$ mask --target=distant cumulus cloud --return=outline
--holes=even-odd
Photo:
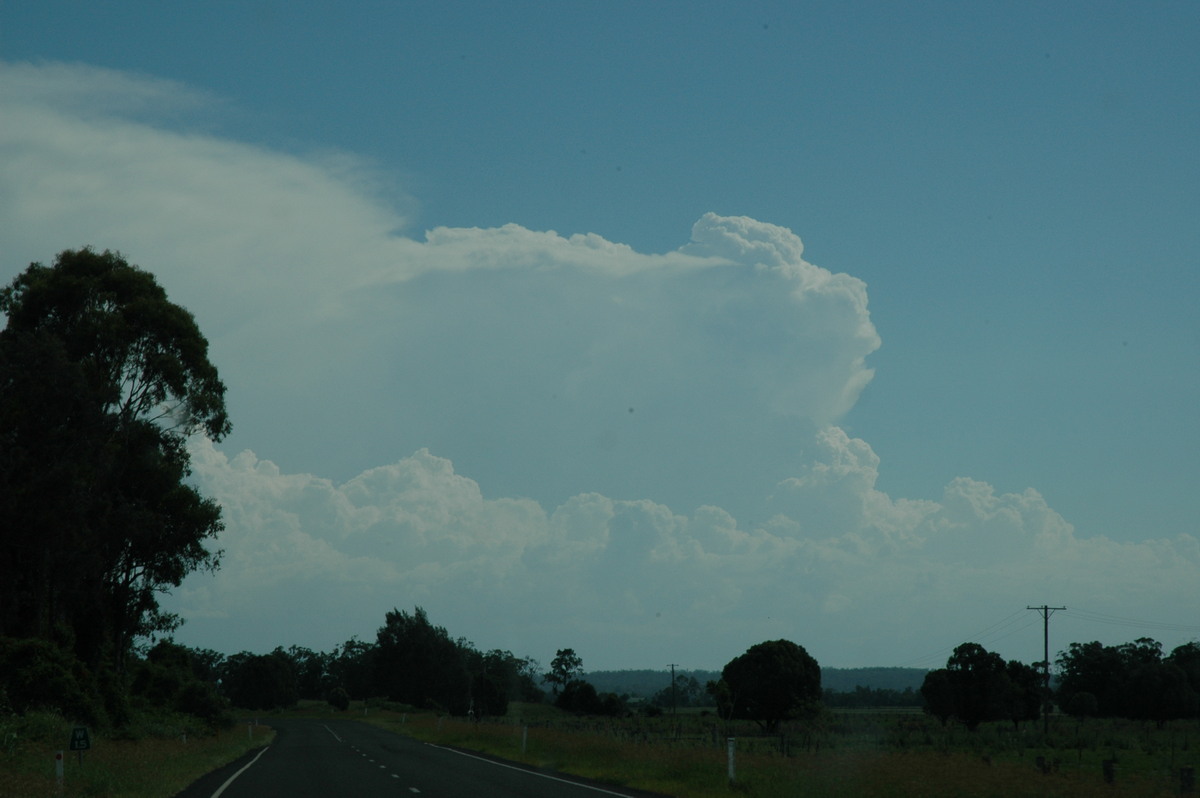
[[[27,264],[79,244],[118,249],[157,275],[171,297],[195,312],[227,385],[235,434],[220,445],[195,442],[195,480],[224,507],[223,566],[217,576],[194,575],[166,602],[188,619],[183,641],[226,650],[298,643],[325,649],[353,635],[370,637],[388,609],[421,604],[454,634],[548,660],[557,647],[575,646],[590,667],[717,666],[764,638],[792,637],[829,665],[894,664],[928,651],[930,639],[1049,595],[1070,595],[1104,612],[1133,597],[1143,616],[1171,618],[1180,596],[1195,598],[1200,551],[1192,537],[1127,544],[1082,537],[1035,490],[1006,494],[977,479],[954,478],[936,500],[892,497],[877,487],[881,458],[839,425],[873,375],[868,359],[879,346],[863,281],[807,263],[801,238],[786,228],[744,217],[704,214],[675,252],[651,256],[593,234],[560,234],[511,224],[491,229],[438,227],[413,236],[403,213],[380,198],[370,164],[346,155],[291,155],[226,139],[189,120],[217,113],[213,98],[167,82],[83,66],[0,64],[0,228],[5,282]]]
[[[1189,537],[1131,545],[1078,537],[1035,491],[998,495],[986,482],[954,479],[939,502],[894,500],[874,489],[870,447],[830,427],[805,477],[788,482],[791,490],[830,486],[833,511],[800,501],[760,526],[743,527],[720,507],[702,506],[686,516],[651,500],[617,500],[595,493],[580,494],[551,509],[527,499],[485,499],[477,484],[425,450],[339,484],[308,475],[289,475],[246,451],[230,459],[205,441],[194,447],[198,483],[225,508],[224,563],[216,577],[192,577],[170,604],[190,618],[193,633],[210,645],[230,639],[252,648],[269,627],[271,640],[327,647],[354,632],[368,636],[389,607],[422,604],[447,626],[484,646],[506,646],[547,659],[557,646],[576,645],[596,667],[630,667],[672,657],[714,667],[755,641],[779,635],[808,640],[826,662],[852,665],[923,654],[926,646],[912,642],[912,626],[931,616],[970,628],[982,602],[1002,609],[1020,605],[1055,584],[1094,608],[1121,594],[1164,607],[1188,589],[1200,559],[1197,542]],[[284,612],[287,601],[299,601],[302,613]]]

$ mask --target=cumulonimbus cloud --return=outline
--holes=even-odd
[[[1034,490],[998,494],[987,482],[958,477],[935,499],[891,497],[876,486],[881,463],[869,444],[837,426],[873,377],[869,358],[879,345],[862,280],[805,262],[802,241],[787,228],[739,216],[703,215],[671,254],[648,255],[590,233],[441,227],[414,236],[397,204],[381,201],[368,164],[349,156],[288,154],[223,138],[205,126],[215,100],[175,84],[82,66],[0,64],[0,218],[5,280],[31,261],[79,244],[118,249],[157,275],[172,297],[194,311],[229,387],[236,434],[220,447],[196,443],[196,482],[225,508],[224,566],[216,576],[194,575],[167,603],[190,619],[185,641],[226,650],[296,643],[326,648],[354,634],[369,636],[388,608],[423,604],[438,622],[478,643],[548,658],[557,647],[574,646],[591,666],[648,666],[673,661],[715,667],[763,638],[796,638],[829,665],[896,664],[927,650],[942,628],[969,629],[996,611],[1055,595],[1140,617],[1178,618],[1181,596],[1194,603],[1200,553],[1192,537],[1125,543],[1082,537]]]

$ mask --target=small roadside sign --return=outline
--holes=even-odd
[[[82,751],[90,749],[90,741],[88,731],[86,727],[74,727],[71,734],[69,750],[76,751]]]

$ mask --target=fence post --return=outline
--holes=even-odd
[[[528,725],[522,725],[522,734],[521,751],[524,756],[527,750]]]
[[[730,784],[735,783],[736,779],[735,754],[736,739],[730,736],[727,740],[728,779]]]

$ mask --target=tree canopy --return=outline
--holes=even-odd
[[[1079,717],[1091,715],[1152,720],[1160,724],[1175,718],[1194,716],[1200,708],[1200,644],[1190,643],[1178,647],[1164,658],[1161,644],[1151,638],[1140,638],[1134,642],[1113,646],[1105,646],[1098,642],[1074,643],[1059,658],[1060,679],[1057,698],[1060,706]]]
[[[1009,720],[1016,724],[1024,720],[1035,720],[1040,717],[1041,677],[1035,668],[1015,660],[1006,663],[1002,657],[975,643],[964,643],[954,649],[945,668],[931,671],[927,674],[920,691],[926,702],[926,711],[945,723],[953,716],[973,731],[984,721]]]
[[[817,710],[822,695],[820,667],[804,648],[790,641],[781,639],[761,643],[751,647],[742,655],[730,661],[723,669],[721,682],[710,690],[721,700],[723,696],[727,702],[726,710],[730,717],[752,719],[769,732],[775,730],[781,721],[801,717]]]
[[[218,441],[231,429],[224,402],[225,388],[208,356],[208,345],[190,312],[170,301],[153,276],[113,252],[84,249],[61,252],[51,267],[35,262],[0,291],[0,309],[7,321],[0,333],[0,513],[6,528],[0,539],[0,636],[53,640],[69,648],[93,670],[103,665],[119,668],[136,636],[171,628],[178,621],[160,612],[156,596],[196,569],[217,567],[219,556],[207,543],[222,529],[219,507],[189,484],[188,436],[199,431]]]
[[[466,714],[471,703],[471,681],[461,645],[450,638],[445,628],[432,625],[422,607],[416,607],[412,614],[395,609],[385,614],[385,625],[378,630],[376,656],[376,683],[381,692],[392,700],[420,707],[431,706],[443,708],[455,714]]]
[[[568,683],[579,678],[583,672],[582,658],[571,648],[556,650],[556,655],[551,662],[550,669],[542,678],[553,685],[556,692],[566,687]]]

